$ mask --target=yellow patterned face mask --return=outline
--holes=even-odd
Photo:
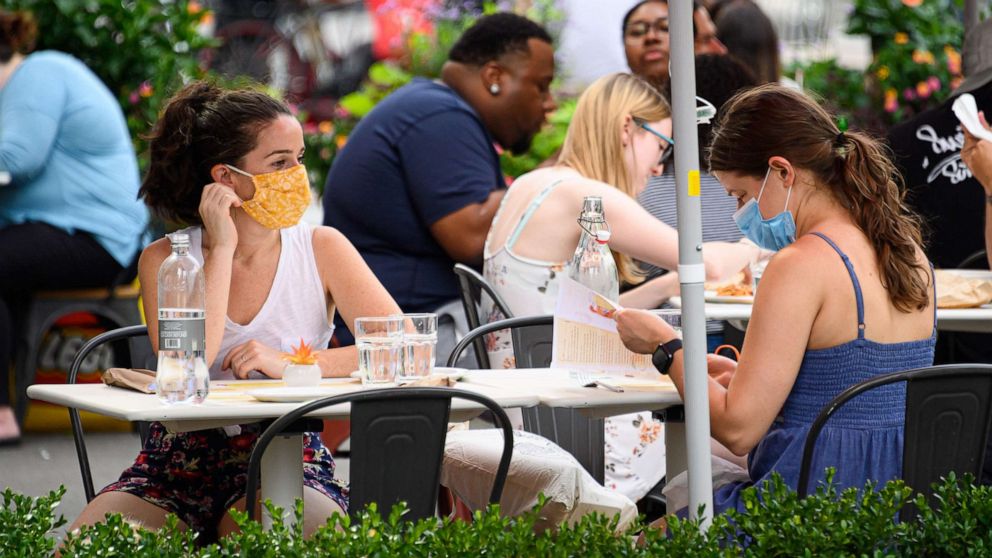
[[[251,178],[255,188],[253,199],[244,201],[241,206],[248,215],[265,227],[271,229],[278,229],[290,227],[298,223],[311,201],[308,175],[304,165],[300,164],[287,169],[256,175],[250,174],[231,165],[225,165],[231,170]]]

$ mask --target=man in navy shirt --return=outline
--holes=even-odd
[[[405,312],[428,312],[458,297],[459,287],[453,271],[454,262],[481,265],[484,241],[505,189],[495,143],[516,153],[525,152],[555,105],[549,91],[555,68],[550,36],[538,24],[515,14],[501,13],[483,17],[461,37],[451,50],[439,82],[417,79],[392,94],[361,120],[332,166],[324,192],[325,224],[338,228],[358,249],[370,267]]]

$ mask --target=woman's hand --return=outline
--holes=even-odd
[[[714,354],[707,354],[707,365],[709,377],[725,388],[728,387],[731,380],[737,369],[737,362],[729,358]]]
[[[643,354],[651,354],[657,349],[659,344],[677,337],[674,330],[658,316],[647,311],[636,309],[622,309],[615,314],[615,319],[617,326],[617,330],[625,346],[633,352]]]
[[[965,141],[960,153],[962,159],[986,191],[987,196],[992,194],[992,142],[981,140],[970,133],[965,126],[961,126]],[[981,123],[986,130],[991,129],[982,111],[978,115]]]
[[[211,183],[204,188],[199,207],[199,211],[204,227],[208,233],[212,243],[216,247],[225,246],[233,249],[238,243],[238,234],[231,213],[232,208],[241,206],[242,202],[231,187],[218,183]]]
[[[283,357],[283,353],[254,340],[251,340],[243,344],[233,347],[224,358],[221,368],[226,369],[230,368],[236,378],[245,379],[252,370],[256,370],[271,378],[282,378],[283,371],[287,364]]]

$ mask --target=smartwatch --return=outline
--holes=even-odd
[[[683,348],[682,339],[676,338],[675,339],[659,345],[652,355],[652,363],[659,373],[663,375],[667,375],[673,362],[675,353]]]

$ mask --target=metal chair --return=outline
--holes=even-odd
[[[810,478],[813,453],[818,436],[828,419],[846,403],[865,391],[898,382],[906,382],[905,430],[902,467],[903,479],[909,487],[931,497],[931,484],[952,471],[958,474],[972,473],[977,478],[981,475],[992,414],[992,365],[966,364],[928,367],[881,375],[852,386],[837,396],[825,406],[813,422],[805,442],[797,488],[800,497],[806,497]],[[916,511],[909,506],[902,511],[903,519],[911,518]]]
[[[127,341],[131,364],[141,368],[155,369],[155,358],[147,337],[147,325],[136,325],[108,331],[97,335],[90,339],[77,351],[70,368],[67,380],[67,384],[75,384],[82,364],[93,351],[106,344]],[[68,407],[74,441],[79,462],[84,492],[87,502],[91,502],[95,495],[91,471],[79,412],[76,408]],[[138,423],[139,433],[143,442],[147,434],[147,423]]]
[[[589,419],[574,409],[538,407],[522,409],[524,429],[549,439],[572,454],[601,485],[605,477],[605,439],[603,419]],[[483,338],[486,334],[505,329],[510,329],[517,368],[541,368],[550,366],[552,358],[553,332],[553,315],[512,318],[489,323],[473,329],[456,346],[449,357],[449,367],[469,345]]]
[[[477,393],[447,388],[410,387],[378,389],[333,396],[301,405],[273,422],[259,437],[250,457],[246,491],[246,506],[249,518],[254,519],[262,456],[272,440],[304,416],[326,407],[351,402],[350,515],[355,518],[370,502],[376,502],[381,515],[386,518],[396,502],[405,501],[409,511],[403,518],[413,520],[435,516],[440,474],[452,398],[466,399],[484,405],[496,418],[497,426],[503,430],[504,447],[491,491],[490,503],[499,503],[509,468],[513,447],[512,429],[505,411],[493,400]]]
[[[512,318],[513,314],[506,303],[490,284],[485,280],[483,276],[471,268],[462,264],[455,264],[454,271],[458,278],[460,286],[462,303],[464,308],[469,330],[474,330],[481,326],[480,309],[483,293],[487,296],[501,313],[507,318]],[[476,358],[480,368],[487,369],[492,368],[488,357],[483,339],[479,336],[473,343]]]

